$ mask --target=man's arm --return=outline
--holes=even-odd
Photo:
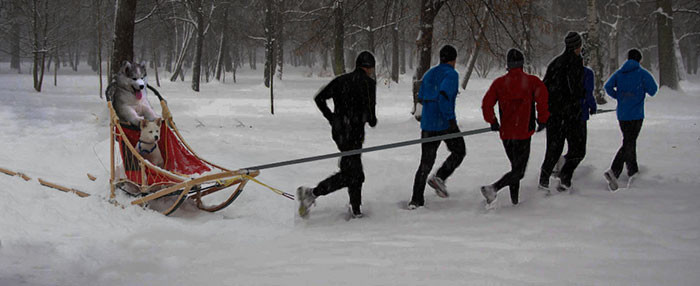
[[[584,78],[584,87],[586,91],[586,96],[584,102],[588,113],[593,114],[597,111],[597,104],[593,95],[594,88],[595,76],[592,70],[586,68]]]
[[[492,83],[482,100],[482,114],[485,121],[490,124],[494,124],[498,122],[497,118],[495,117],[494,108],[498,100],[497,95],[496,87],[498,79]]]
[[[607,81],[604,85],[604,88],[607,94],[613,98],[617,99],[617,94],[616,87],[617,85],[616,80],[617,72],[615,72]]]
[[[440,111],[445,119],[447,120],[456,119],[455,111],[455,106],[451,103],[455,102],[455,100],[457,95],[459,83],[459,76],[456,71],[452,72],[449,72],[440,84],[439,88],[438,103]]]
[[[658,89],[658,86],[653,76],[647,71],[645,71],[644,77],[643,79],[644,91],[651,96],[653,96],[657,93]]]
[[[369,109],[369,119],[368,123],[371,127],[375,127],[377,123],[376,110],[376,82],[372,79],[371,82],[369,86],[368,94],[369,98],[368,97],[369,103],[368,101]]]
[[[334,86],[336,85],[336,80],[332,80],[328,85],[322,87],[316,95],[315,94],[314,100],[317,106],[322,113],[325,118],[330,122],[331,122],[334,114],[332,112],[329,108],[326,102],[328,99],[332,98]]]
[[[536,104],[537,114],[537,119],[538,123],[543,124],[547,122],[550,115],[548,108],[548,104],[549,94],[545,84],[541,81],[534,75],[532,82],[535,86],[534,95],[534,99]]]

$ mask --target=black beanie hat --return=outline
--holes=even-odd
[[[457,54],[457,53],[456,49],[452,46],[448,44],[449,45],[444,45],[440,50],[439,54],[440,58],[440,63],[445,63],[456,60]]]
[[[517,49],[512,49],[508,50],[507,57],[507,69],[509,70],[515,68],[522,68],[524,63],[524,57],[522,53]]]
[[[573,31],[568,33],[565,39],[566,50],[574,50],[582,45],[582,39],[579,33]]]
[[[642,56],[641,52],[638,50],[633,48],[628,51],[628,60],[634,60],[638,62],[641,62]]]
[[[356,68],[360,67],[371,68],[375,67],[375,59],[371,52],[367,51],[363,51],[357,56],[356,61]]]

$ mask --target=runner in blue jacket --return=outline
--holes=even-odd
[[[440,49],[440,64],[432,68],[423,76],[418,98],[422,105],[421,128],[421,138],[425,138],[460,132],[456,122],[455,107],[456,98],[458,91],[459,77],[458,72],[454,69],[457,53],[455,48],[450,45],[446,45]],[[429,186],[435,190],[437,195],[444,198],[449,196],[444,182],[461,163],[466,155],[465,141],[462,137],[444,140],[448,149],[451,153],[435,175],[428,177],[436,158],[436,153],[441,141],[428,142],[421,145],[421,159],[419,167],[415,175],[412,198],[408,205],[409,210],[424,206],[424,194],[426,179]]]
[[[642,56],[640,51],[636,49],[631,49],[628,53],[628,60],[623,64],[621,68],[612,75],[604,85],[607,94],[618,101],[616,110],[619,123],[623,137],[623,143],[613,160],[611,168],[603,174],[608,183],[611,192],[617,190],[618,186],[617,180],[622,172],[623,165],[627,165],[628,186],[639,171],[636,156],[636,142],[641,129],[644,117],[644,103],[646,95],[654,96],[658,89],[655,79],[649,72],[640,66]]]

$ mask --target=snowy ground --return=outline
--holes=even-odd
[[[574,175],[575,193],[545,197],[534,189],[544,151],[544,133],[534,136],[530,161],[522,186],[520,206],[511,207],[507,190],[500,193],[499,209],[485,213],[478,186],[493,182],[510,167],[496,133],[467,136],[468,157],[447,183],[452,197],[443,200],[426,188],[427,207],[414,212],[401,209],[409,198],[421,147],[415,146],[365,154],[363,160],[367,177],[363,193],[365,218],[345,222],[347,196],[343,190],[318,200],[307,221],[295,217],[296,204],[254,183],[228,209],[210,215],[186,206],[169,218],[137,207],[117,208],[107,202],[109,157],[107,114],[104,100],[98,97],[98,78],[85,70],[73,75],[59,75],[57,88],[48,76],[42,94],[32,91],[31,75],[10,73],[5,62],[0,67],[0,166],[29,174],[31,182],[0,174],[0,285],[502,285],[698,285],[700,281],[700,169],[700,79],[683,81],[683,93],[663,89],[647,102],[647,117],[637,146],[642,174],[632,189],[609,193],[602,177],[622,140],[614,113],[595,115],[589,123],[588,155]],[[235,168],[334,152],[329,127],[311,100],[317,89],[330,80],[301,69],[286,72],[284,81],[276,81],[275,116],[269,114],[269,91],[262,86],[259,71],[244,70],[236,82],[202,84],[202,93],[191,92],[188,82],[164,82],[161,91],[168,100],[179,127],[197,153],[217,163]],[[405,76],[399,85],[378,84],[378,127],[368,130],[365,147],[418,138],[420,128],[410,115],[410,76]],[[263,171],[260,180],[291,193],[300,185],[313,185],[336,170],[334,159]],[[462,130],[486,127],[480,115],[480,101],[491,79],[477,79],[458,97],[458,120]],[[90,193],[92,197],[84,198],[41,187],[35,179],[42,178]],[[95,183],[87,179],[86,172],[97,176]],[[443,145],[438,162],[447,156]],[[601,108],[614,108],[614,102]]]

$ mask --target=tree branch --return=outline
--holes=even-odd
[[[157,0],[156,3],[152,9],[148,14],[141,18],[134,21],[134,24],[138,24],[143,21],[147,19],[152,16],[155,11],[156,11],[159,6],[159,2]]]

